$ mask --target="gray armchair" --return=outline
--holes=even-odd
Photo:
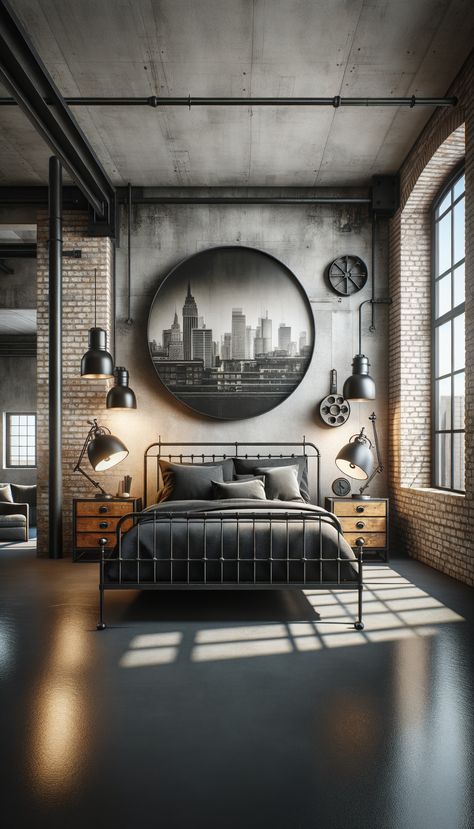
[[[24,503],[0,502],[0,541],[28,541],[29,535],[29,505]]]

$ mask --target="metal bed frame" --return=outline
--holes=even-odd
[[[357,579],[341,579],[341,564],[347,565],[349,560],[341,557],[341,529],[337,518],[330,513],[285,513],[213,511],[173,513],[172,506],[169,512],[147,511],[146,524],[153,523],[153,558],[141,557],[140,526],[143,513],[131,512],[121,517],[117,525],[115,551],[106,556],[107,539],[100,538],[99,620],[96,628],[103,631],[106,627],[104,615],[104,594],[106,590],[132,589],[137,590],[227,590],[269,589],[358,590],[358,614],[354,624],[356,630],[363,630],[363,538],[357,539],[356,559],[350,562],[357,570]],[[301,442],[244,443],[240,442],[222,443],[164,443],[160,439],[146,448],[144,456],[144,503],[147,504],[150,470],[152,464],[157,486],[160,479],[160,458],[173,462],[198,464],[210,461],[218,463],[228,458],[259,460],[305,456],[307,460],[309,486],[310,460],[315,464],[315,487],[317,504],[320,498],[320,453],[316,446],[305,439]],[[132,523],[137,529],[137,556],[131,560],[122,556],[123,535]],[[324,524],[334,527],[337,533],[337,556],[324,557],[322,529]],[[254,558],[240,557],[240,531],[242,526],[251,524]],[[268,558],[256,558],[257,527],[262,524],[269,526]],[[190,529],[194,523],[203,524],[202,556],[190,555]],[[237,554],[231,558],[224,556],[224,529],[228,524],[236,526]],[[272,527],[279,524],[285,527],[285,557],[273,556]],[[207,527],[218,525],[220,553],[218,559],[207,556]],[[303,524],[303,553],[295,558],[291,556],[291,526]],[[169,556],[157,555],[155,531],[158,525],[165,526],[169,539]],[[316,525],[319,531],[318,550],[312,550],[312,556],[307,555],[307,528]],[[323,579],[323,569],[327,564],[337,566],[337,578],[334,582]],[[186,545],[174,546],[174,529],[185,527]],[[124,566],[136,566],[136,579],[130,580],[124,576]],[[226,570],[229,564],[236,568],[237,579],[226,580]],[[292,582],[291,575],[297,565],[303,577]],[[117,578],[106,580],[109,568],[115,568]],[[152,569],[153,577],[142,578],[143,568]],[[169,575],[162,579],[158,571],[169,567]],[[264,448],[278,449],[276,453],[262,452]],[[191,568],[195,572],[199,567],[199,577],[191,577]],[[282,569],[287,578],[275,577]],[[198,447],[207,451],[195,452]],[[177,566],[181,575],[176,577]],[[244,567],[246,576],[241,578]],[[313,577],[307,578],[308,570]],[[231,453],[222,450],[228,447]]]

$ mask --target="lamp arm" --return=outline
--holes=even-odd
[[[375,476],[377,474],[382,472],[384,468],[381,457],[378,436],[375,423],[376,419],[374,411],[368,419],[372,422],[374,437],[374,443],[376,455],[376,460],[377,464],[371,475],[360,489],[359,491],[361,495],[369,485]]]
[[[78,463],[74,469],[74,472],[79,472],[91,483],[100,490],[100,491],[104,496],[108,494],[106,492],[98,482],[93,480],[81,467]]]
[[[73,472],[79,472],[91,483],[100,490],[103,495],[107,495],[105,491],[98,482],[94,480],[82,469],[81,464],[86,452],[88,446],[94,436],[99,432],[100,428],[97,424],[97,420],[95,419],[92,421],[87,421],[92,425],[87,435],[85,440],[77,462],[74,468]]]

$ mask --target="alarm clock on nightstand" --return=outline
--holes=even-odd
[[[348,495],[351,489],[351,486],[349,481],[343,477],[339,477],[334,480],[332,484],[332,490],[335,495],[340,497],[344,497]]]

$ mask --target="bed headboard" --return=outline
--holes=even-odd
[[[144,454],[144,506],[147,506],[149,493],[153,493],[153,498],[159,487],[160,481],[159,459],[163,459],[176,463],[203,463],[207,461],[218,461],[233,457],[256,459],[277,458],[302,456],[307,457],[309,491],[313,502],[319,505],[320,501],[320,453],[317,447],[303,436],[302,441],[244,442],[237,441],[223,442],[164,442],[159,436],[158,441],[148,446]]]

